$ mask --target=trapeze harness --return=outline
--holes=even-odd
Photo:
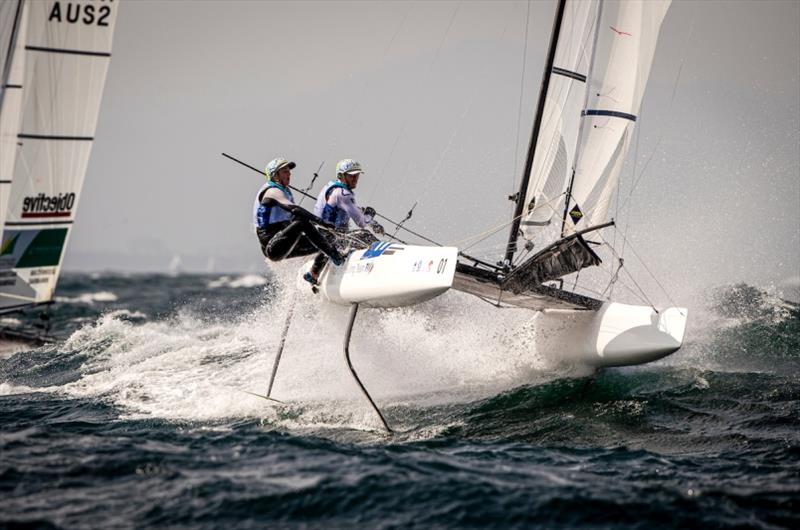
[[[289,189],[273,181],[269,181],[259,189],[253,207],[253,221],[256,228],[263,230],[269,225],[291,220],[292,214],[284,209],[274,205],[264,205],[261,202],[266,191],[270,188],[277,188],[282,191],[286,198],[292,203],[294,203],[293,195]]]
[[[346,228],[350,217],[347,211],[340,207],[332,205],[327,202],[331,194],[335,189],[340,188],[343,190],[343,194],[348,192],[352,195],[352,190],[343,182],[338,180],[329,182],[320,194],[315,205],[314,213],[324,221],[332,224],[338,229]]]

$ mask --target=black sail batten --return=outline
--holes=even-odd
[[[565,69],[553,66],[552,71],[555,74],[557,74],[577,80],[585,83],[587,79],[587,76],[582,74]]]
[[[524,170],[519,191],[516,198],[516,205],[506,250],[505,263],[510,266],[516,247],[521,221],[523,211],[539,133],[544,112],[545,103],[553,68],[554,61],[564,13],[566,0],[559,0],[555,15],[554,24],[548,53],[541,86],[535,119]]]
[[[86,50],[62,48],[45,47],[29,45],[24,48],[27,50],[48,53],[63,54],[82,55],[100,57],[111,57],[111,52],[102,52],[90,50]]]
[[[587,109],[581,112],[581,117],[590,116],[603,116],[620,118],[629,120],[634,122],[638,119],[636,116],[631,114],[617,111],[597,109]]]

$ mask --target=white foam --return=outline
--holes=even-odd
[[[76,297],[56,297],[55,300],[61,303],[81,303],[93,305],[96,302],[107,303],[117,301],[118,299],[117,295],[109,291],[99,291],[101,292],[89,293],[84,293]]]
[[[287,293],[266,292],[262,307],[231,322],[210,322],[185,312],[165,321],[136,324],[126,320],[118,313],[104,315],[97,322],[74,333],[61,348],[81,352],[89,357],[81,369],[82,377],[60,389],[74,397],[103,398],[125,409],[130,416],[201,420],[235,417],[258,417],[290,427],[338,427],[348,425],[377,430],[381,426],[348,371],[341,346],[348,309],[321,301],[319,297],[299,298],[272,395],[288,404],[280,406],[243,392],[265,393],[289,303]],[[482,398],[516,386],[542,381],[548,364],[530,351],[530,312],[523,310],[493,310],[477,299],[454,292],[417,307],[388,310],[361,309],[355,326],[351,346],[351,359],[362,380],[381,406],[459,402]],[[293,283],[296,265],[289,271],[277,271],[284,284]]]
[[[4,396],[29,393],[41,391],[41,389],[37,389],[33,388],[23,385],[15,385],[8,383],[0,383],[0,396]]]
[[[251,288],[266,285],[268,281],[267,278],[261,275],[253,274],[249,274],[233,278],[229,276],[223,276],[208,283],[208,287],[212,289],[221,287],[240,288]]]

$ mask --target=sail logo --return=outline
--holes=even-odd
[[[69,217],[72,213],[72,209],[76,200],[76,193],[60,194],[56,196],[49,196],[44,193],[39,193],[37,196],[24,198],[21,217],[25,218]]]
[[[56,21],[60,23],[65,22],[73,24],[82,23],[86,25],[95,25],[105,27],[109,26],[107,19],[111,13],[111,7],[107,5],[96,6],[93,2],[83,4],[76,2],[64,2],[65,6],[62,7],[62,2],[57,0],[54,3],[48,18],[48,22]]]

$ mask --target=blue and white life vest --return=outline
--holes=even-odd
[[[264,194],[269,188],[277,188],[282,191],[286,198],[292,203],[294,203],[293,195],[289,189],[273,181],[267,181],[259,190],[255,199],[253,210],[253,223],[258,228],[263,228],[270,224],[291,220],[291,214],[285,210],[277,206],[267,206],[260,204]]]
[[[328,204],[328,199],[333,191],[338,188],[342,189],[344,194],[353,194],[352,190],[343,182],[339,180],[332,180],[322,190],[319,195],[313,212],[324,221],[333,224],[337,228],[347,228],[350,217],[348,213],[342,208]]]

